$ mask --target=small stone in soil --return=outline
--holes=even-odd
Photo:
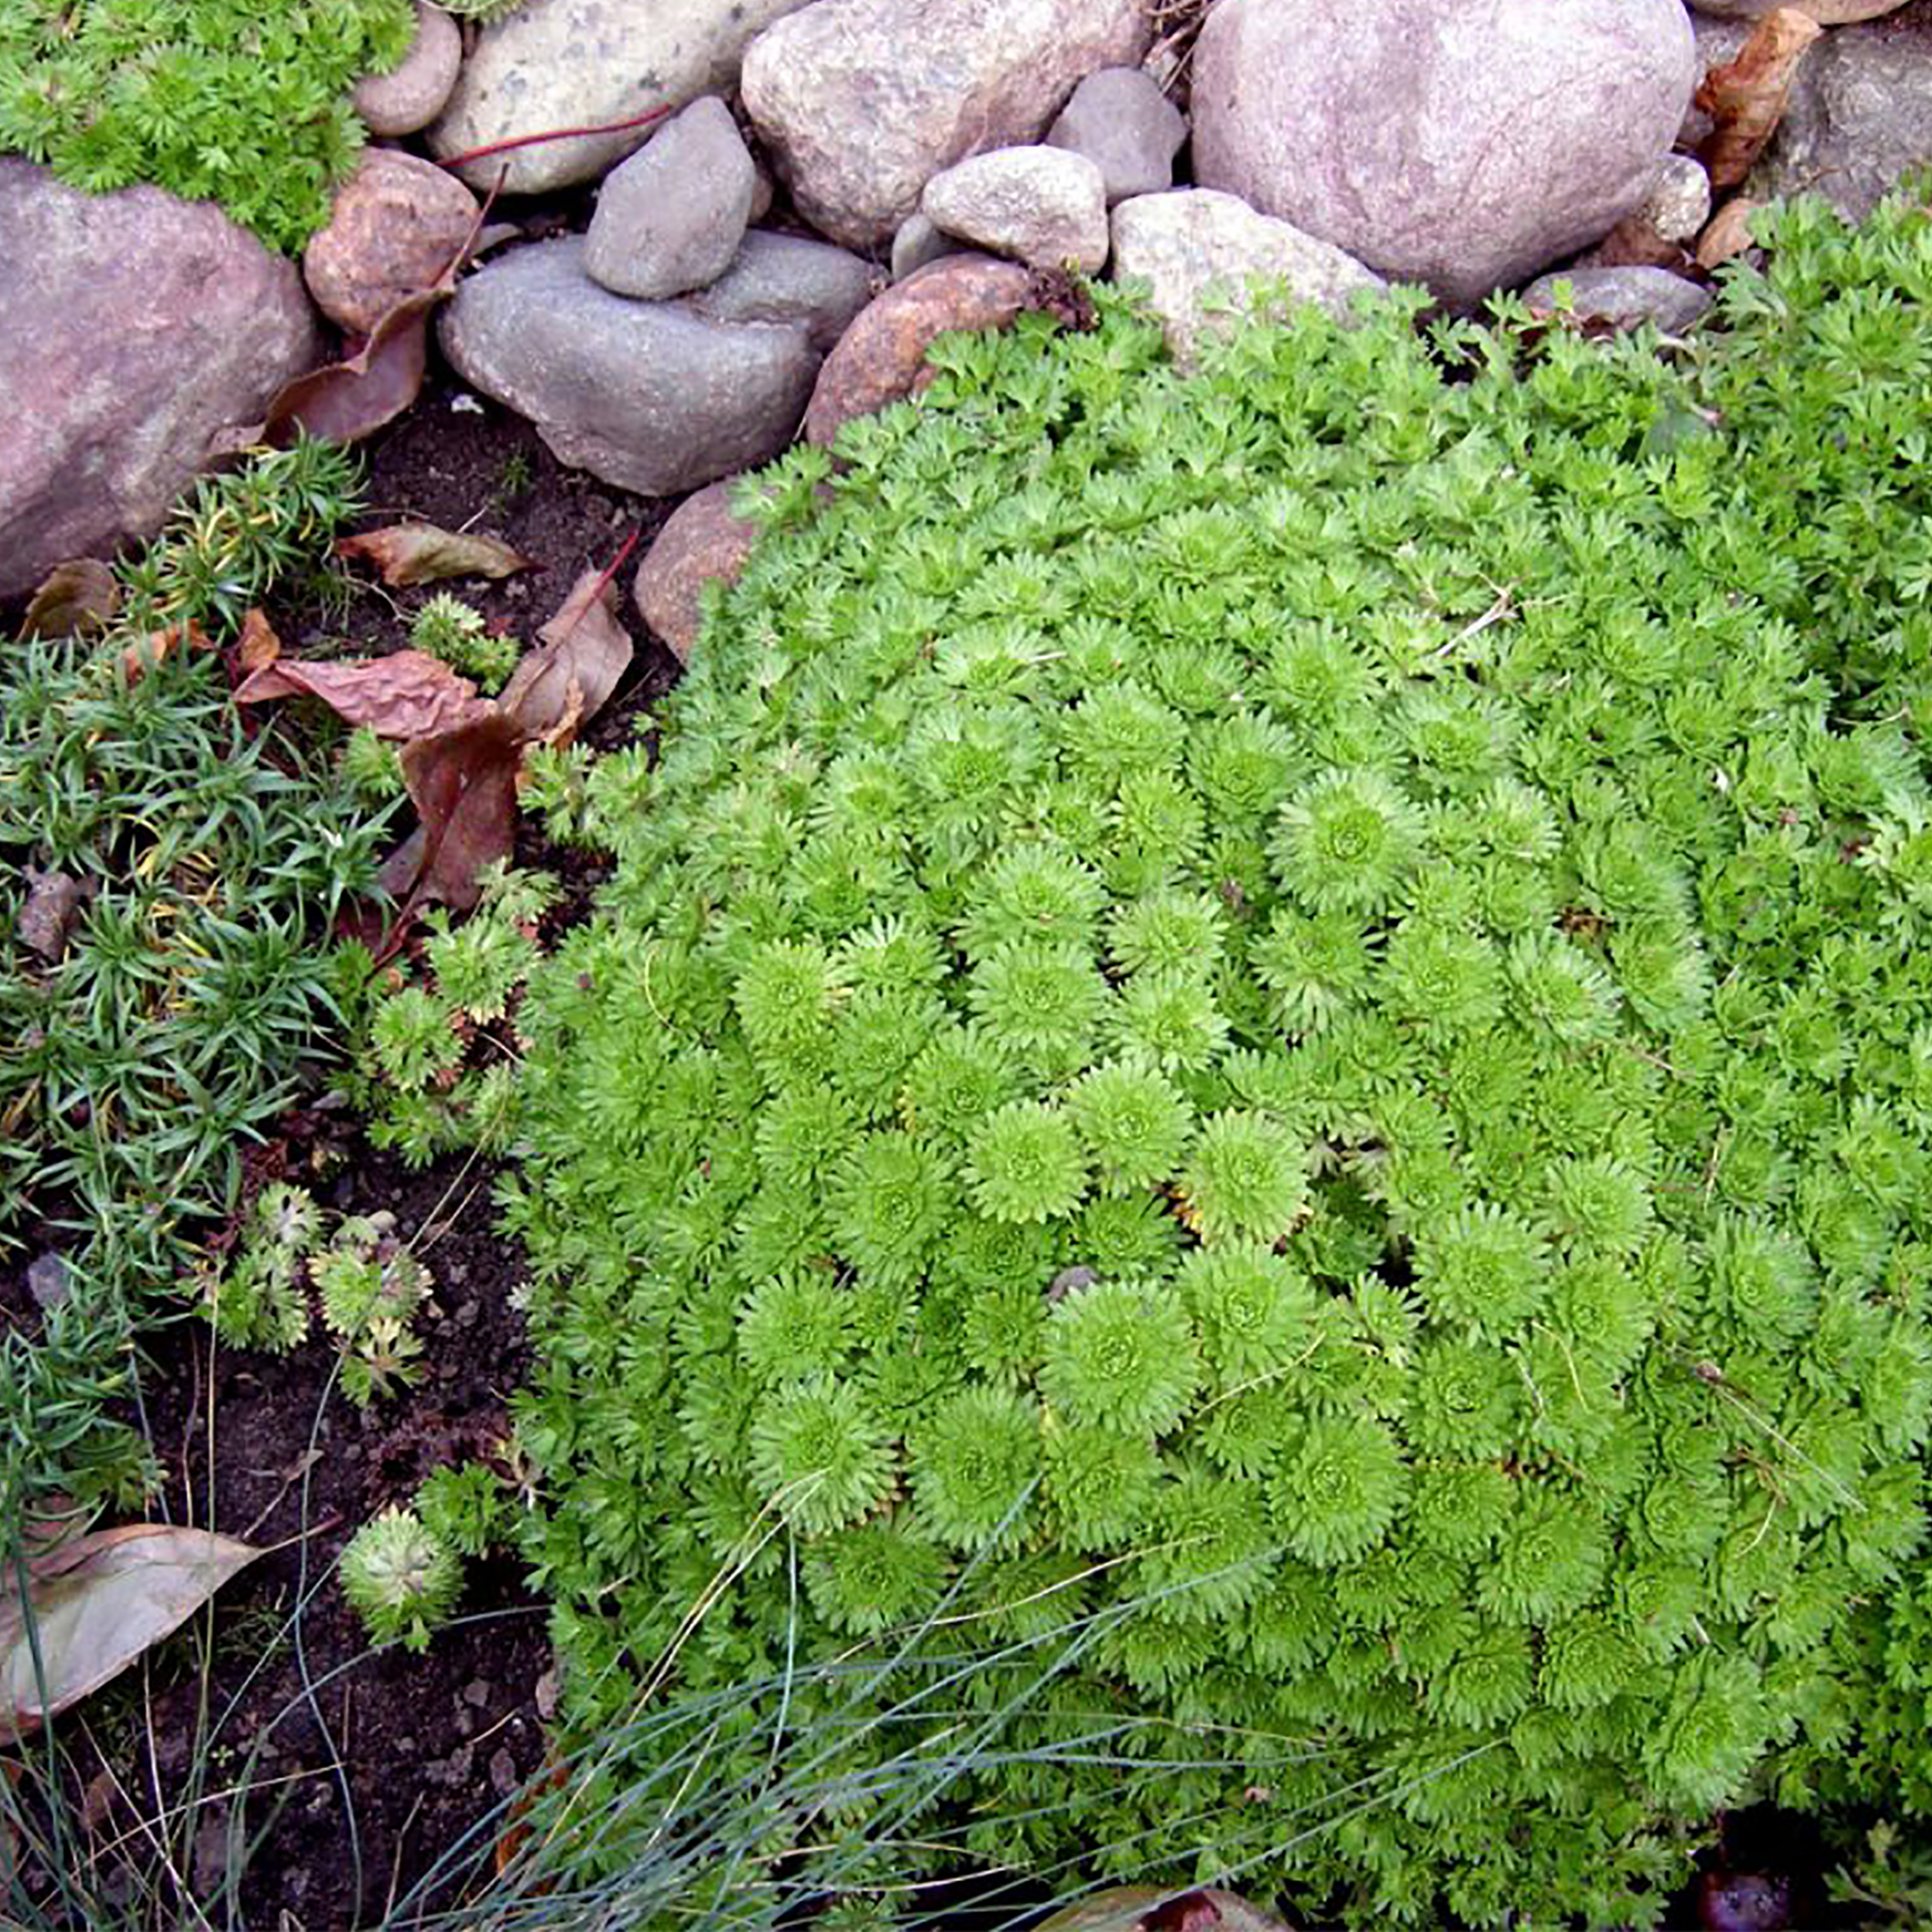
[[[493,1693],[493,1686],[487,1681],[479,1678],[467,1685],[461,1693],[464,1701],[475,1708],[480,1709],[488,1703]]]
[[[499,1797],[509,1798],[516,1789],[518,1778],[514,1758],[507,1747],[500,1747],[490,1757],[489,1774],[491,1785]]]

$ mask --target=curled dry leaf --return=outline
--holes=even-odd
[[[335,547],[338,555],[372,562],[387,585],[402,587],[461,576],[478,576],[499,579],[530,566],[528,561],[504,543],[490,537],[449,532],[428,524],[412,522],[388,526],[340,540]]]
[[[262,1552],[248,1544],[201,1530],[145,1523],[87,1534],[27,1563],[27,1595],[23,1602],[12,1572],[0,1591],[0,1744],[9,1747],[107,1682],[198,1609],[228,1579]]]
[[[517,722],[493,704],[479,716],[456,727],[405,745],[401,755],[405,781],[420,821],[419,830],[384,864],[381,883],[403,903],[393,928],[399,934],[419,905],[436,900],[458,910],[469,910],[478,898],[477,874],[489,865],[510,856],[514,841],[516,785],[525,735]]]
[[[1793,7],[1780,7],[1761,18],[1732,62],[1708,71],[1693,99],[1696,106],[1713,117],[1715,126],[1697,151],[1715,189],[1741,183],[1778,125],[1804,52],[1823,30],[1809,15]]]
[[[28,605],[21,629],[22,638],[82,636],[99,632],[110,621],[119,606],[119,587],[110,566],[97,558],[85,557],[58,562],[38,587]]]
[[[243,672],[257,671],[275,662],[281,655],[281,640],[259,607],[250,607],[244,614],[237,647],[237,660]]]
[[[1700,267],[1708,270],[1754,246],[1748,219],[1759,204],[1743,197],[1736,197],[1724,205],[1705,227],[1698,240],[1696,259]]]
[[[167,626],[127,646],[122,653],[122,664],[129,684],[137,683],[148,669],[159,666],[183,645],[201,650],[213,650],[216,646],[199,625],[190,620],[185,626],[178,624]]]
[[[435,306],[454,293],[459,275],[469,260],[496,193],[491,191],[459,247],[431,285],[403,296],[381,317],[367,338],[350,356],[294,379],[274,395],[263,423],[230,431],[222,440],[222,447],[245,448],[259,442],[286,443],[298,428],[313,436],[348,442],[367,436],[407,411],[420,391],[426,359],[428,319]]]
[[[527,738],[561,747],[573,742],[578,728],[606,703],[632,661],[634,645],[616,616],[616,594],[610,571],[584,571],[554,616],[538,631],[539,647],[526,653],[497,702],[516,721]]]
[[[474,686],[434,656],[409,648],[383,658],[329,662],[278,660],[250,674],[234,694],[238,703],[253,703],[295,695],[317,696],[351,725],[368,725],[381,736],[401,741],[430,736],[493,715],[497,707],[477,695]]]

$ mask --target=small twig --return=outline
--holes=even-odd
[[[648,110],[644,114],[614,123],[550,130],[502,140],[461,153],[440,161],[440,165],[448,170],[498,154],[536,144],[567,138],[580,138],[620,132],[647,125],[671,111],[668,104]]]

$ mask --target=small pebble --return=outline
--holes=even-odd
[[[461,1694],[465,1702],[477,1709],[483,1708],[491,1699],[494,1688],[488,1681],[479,1678],[465,1686]]]
[[[498,1796],[507,1798],[513,1794],[519,1781],[514,1759],[507,1747],[499,1747],[489,1760],[489,1775],[491,1785]]]
[[[50,1251],[39,1256],[29,1264],[26,1273],[27,1284],[35,1301],[43,1310],[54,1307],[66,1298],[69,1289],[69,1271],[64,1259],[57,1253]]]

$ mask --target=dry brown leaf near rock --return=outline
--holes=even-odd
[[[406,649],[377,659],[318,662],[278,659],[250,673],[234,695],[239,705],[294,696],[318,697],[352,726],[367,725],[384,738],[406,741],[443,732],[494,713],[493,701],[478,696],[475,686],[427,652]]]
[[[21,639],[85,636],[103,630],[119,607],[119,584],[109,565],[95,557],[83,557],[61,561],[44,577],[28,605],[20,630]]]
[[[334,545],[337,556],[373,563],[387,585],[404,587],[463,576],[480,576],[497,580],[530,567],[529,561],[499,540],[486,536],[447,531],[427,523],[407,522],[341,539]]]
[[[1693,104],[1712,117],[1715,126],[1697,150],[1714,188],[1732,186],[1743,181],[1777,128],[1806,50],[1823,31],[1814,19],[1795,7],[1780,7],[1760,20],[1733,61],[1708,71],[1693,99]]]

